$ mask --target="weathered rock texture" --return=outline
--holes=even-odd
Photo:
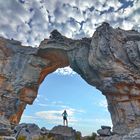
[[[140,128],[137,128],[133,130],[128,134],[123,136],[121,136],[117,134],[107,137],[105,137],[97,136],[95,140],[139,140],[140,138]]]
[[[55,30],[51,34],[51,38],[47,40],[47,39],[41,42],[40,46],[36,48],[21,46],[20,42],[0,38],[0,114],[1,118],[7,119],[10,123],[14,124],[19,122],[21,116],[27,104],[32,104],[37,95],[38,88],[41,83],[45,77],[50,73],[54,71],[58,68],[63,67],[70,65],[71,68],[79,74],[88,83],[94,86],[102,92],[106,96],[108,103],[108,108],[111,115],[112,120],[113,124],[113,131],[118,134],[122,134],[123,135],[128,133],[135,128],[140,127],[140,33],[133,31],[125,31],[121,29],[113,29],[108,23],[103,23],[95,32],[92,38],[84,38],[80,40],[73,40],[65,37]]]
[[[15,132],[14,137],[17,139],[23,138],[27,140],[41,140],[39,139],[46,140],[81,140],[81,134],[73,129],[72,127],[61,126],[59,125],[60,126],[55,126],[55,127],[51,129],[53,130],[46,130],[46,128],[43,128],[40,129],[36,124],[22,124],[18,125],[15,129]],[[46,132],[44,134],[44,129],[45,129]]]
[[[97,130],[97,133],[101,136],[111,136],[112,135],[111,128],[112,127],[106,126],[101,126],[101,129]]]

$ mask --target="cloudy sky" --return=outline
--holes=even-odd
[[[23,44],[27,45],[38,46],[38,45],[42,39],[49,37],[49,33],[54,29],[58,29],[60,32],[68,37],[77,38],[92,36],[92,35],[95,30],[102,22],[106,21],[110,23],[114,27],[118,27],[125,29],[129,29],[133,28],[139,30],[140,30],[140,23],[139,25],[140,18],[139,13],[140,15],[140,0],[82,0],[0,0],[0,36],[3,36],[7,38],[11,38],[22,41]]]
[[[37,48],[39,44],[44,38],[48,38],[51,31],[56,29],[64,35],[68,37],[74,38],[91,37],[96,29],[101,23],[105,21],[111,24],[115,28],[119,27],[127,30],[134,29],[140,31],[140,0],[73,0],[0,0],[0,36],[7,38],[21,41],[23,45],[29,45]],[[34,122],[41,126],[45,126],[49,129],[55,125],[62,124],[62,119],[61,114],[64,109],[67,109],[69,116],[69,121],[70,125],[79,130],[85,135],[95,131],[100,128],[100,125],[111,125],[110,117],[107,111],[106,101],[103,95],[97,90],[93,87],[89,86],[81,77],[72,71],[68,68],[66,69],[60,69],[48,76],[40,87],[39,94],[33,106],[28,106],[22,118],[21,122]]]

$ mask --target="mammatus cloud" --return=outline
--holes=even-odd
[[[40,42],[45,38],[48,38],[50,33],[53,29],[57,29],[63,34],[68,37],[77,38],[92,36],[92,35],[95,30],[101,23],[105,21],[109,22],[112,26],[121,28],[126,29],[132,29],[140,30],[140,24],[139,26],[140,18],[140,1],[138,0],[85,0],[87,1],[79,0],[71,0],[71,2],[68,0],[36,0],[32,1],[26,0],[5,0],[7,1],[0,0],[0,36],[8,38],[12,38],[21,41],[25,45],[38,46]]]

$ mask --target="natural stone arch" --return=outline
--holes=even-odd
[[[23,112],[27,104],[32,104],[37,95],[38,88],[45,76],[58,68],[70,65],[71,68],[79,74],[81,75],[81,77],[91,85],[95,86],[106,96],[108,103],[108,108],[112,119],[114,132],[120,134],[126,134],[132,129],[139,127],[140,123],[140,34],[135,31],[126,31],[119,29],[114,29],[107,24],[108,23],[103,23],[95,32],[92,38],[84,38],[80,40],[73,40],[65,37],[55,30],[51,34],[50,39],[42,41],[39,48],[24,47],[18,42],[13,40],[9,40],[1,38],[0,41],[0,87],[0,98],[1,102],[0,107],[0,111],[1,119],[7,120],[7,122],[3,125],[4,127],[8,126],[8,122],[13,123],[18,123]]]

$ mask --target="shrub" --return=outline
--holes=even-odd
[[[86,140],[95,140],[96,136],[97,136],[96,133],[92,133],[92,135],[87,137]]]
[[[40,137],[39,138],[35,138],[32,140],[45,140],[44,137]]]
[[[76,134],[76,140],[81,140],[81,134],[82,133],[78,132]]]
[[[32,139],[35,140],[54,140],[51,138],[46,137],[48,136],[40,136],[40,137],[36,139]]]
[[[20,136],[16,139],[19,140],[26,140],[26,136]]]

